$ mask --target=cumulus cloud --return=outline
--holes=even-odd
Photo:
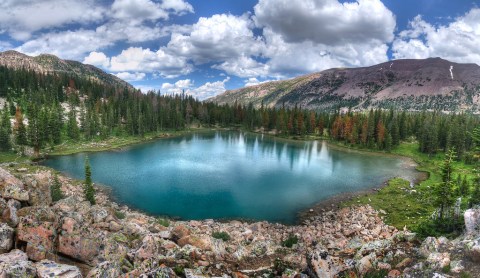
[[[281,36],[287,42],[299,43],[309,41],[326,45],[339,45],[347,43],[363,43],[367,40],[375,39],[381,42],[388,42],[393,40],[393,33],[396,23],[393,13],[379,0],[359,0],[352,2],[341,3],[336,0],[261,0],[254,8],[255,14],[254,18],[258,26],[269,28]]]
[[[102,52],[91,52],[88,56],[84,58],[83,63],[93,65],[99,67],[108,68],[110,65],[110,58],[109,58]]]
[[[165,94],[180,94],[184,92],[189,93],[191,88],[193,87],[193,83],[190,79],[186,79],[184,80],[180,80],[174,83],[163,83],[161,87],[161,92]]]
[[[253,23],[248,15],[238,16],[223,14],[218,14],[208,18],[201,17],[198,22],[192,25],[191,30],[188,34],[173,33],[170,41],[167,46],[174,54],[192,59],[195,63],[199,64],[211,62],[218,62],[243,56],[257,55],[261,50],[263,46],[261,38],[254,36],[252,29]]]
[[[447,25],[434,26],[423,20],[420,15],[416,17],[409,23],[409,29],[402,31],[393,43],[392,49],[394,58],[416,58],[441,57],[456,62],[475,63],[480,64],[480,8],[473,8],[464,15],[457,18]]]
[[[162,76],[168,78],[172,78],[190,73],[194,68],[182,57],[175,56],[167,53],[163,48],[156,51],[152,51],[148,48],[144,49],[140,47],[131,47],[122,51],[120,55],[111,57],[110,64],[110,70],[119,72],[120,71],[156,72]]]
[[[20,1],[14,0],[6,0],[0,2],[0,24],[15,40],[25,40],[30,38],[32,32],[48,28],[56,27],[60,27],[65,25],[74,23],[79,24],[86,24],[102,20],[106,12],[106,8],[97,4],[94,0],[46,0],[42,1],[30,0],[24,0]]]
[[[189,91],[188,93],[197,98],[201,100],[207,99],[211,97],[215,96],[226,91],[225,85],[230,79],[230,77],[228,77],[221,81],[212,82],[208,82],[199,87]]]
[[[257,78],[253,77],[251,78],[250,78],[246,80],[245,81],[245,87],[258,85],[264,83],[272,81],[276,81],[274,80],[267,80],[259,81]]]
[[[137,72],[133,73],[127,72],[121,72],[114,74],[121,79],[125,80],[126,81],[138,81],[143,80],[146,76],[146,74],[145,73]]]
[[[265,64],[261,63],[250,57],[242,56],[235,59],[230,59],[220,64],[217,64],[211,67],[217,69],[222,70],[229,74],[244,78],[247,77],[255,77],[264,76],[268,75],[269,70],[269,66]]]

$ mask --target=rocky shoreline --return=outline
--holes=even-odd
[[[444,238],[428,238],[421,243],[413,233],[386,225],[377,211],[368,206],[339,209],[311,215],[301,225],[291,226],[266,222],[247,223],[235,220],[222,222],[212,220],[194,221],[177,221],[161,219],[143,214],[112,202],[105,193],[99,192],[96,197],[97,204],[93,206],[83,198],[83,189],[80,182],[63,176],[59,177],[65,198],[53,203],[50,195],[50,187],[53,181],[53,171],[44,167],[17,165],[0,167],[0,277],[258,277],[262,276],[303,277],[362,277],[376,273],[385,275],[377,277],[456,277],[465,272],[471,273],[470,277],[478,277],[480,257],[480,233],[477,228],[480,222],[480,210],[473,210],[466,213],[467,233],[460,238],[451,241]],[[442,274],[448,265],[450,272]]]

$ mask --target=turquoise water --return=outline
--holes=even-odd
[[[116,201],[155,215],[169,215],[184,219],[231,218],[240,218],[275,221],[286,223],[294,223],[298,212],[334,195],[345,192],[357,191],[379,185],[390,178],[399,176],[413,181],[418,175],[409,161],[398,157],[386,156],[336,149],[321,141],[295,142],[276,139],[268,136],[235,132],[214,132],[187,135],[133,146],[123,150],[93,153],[88,154],[92,168],[94,181],[112,188],[112,196]],[[86,154],[79,154],[56,157],[46,160],[44,164],[79,179],[84,179],[84,161]]]

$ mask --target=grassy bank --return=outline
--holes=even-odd
[[[405,226],[410,229],[415,231],[420,223],[424,222],[433,213],[435,209],[432,205],[431,194],[432,187],[441,182],[440,169],[443,162],[444,154],[438,154],[430,156],[419,152],[418,143],[403,143],[392,151],[393,154],[412,158],[418,165],[417,170],[428,173],[428,178],[411,188],[408,181],[398,178],[393,179],[389,181],[387,186],[374,193],[362,195],[343,203],[342,206],[349,206],[361,204],[369,204],[376,209],[380,211],[385,212],[384,216],[387,223],[400,229]],[[454,162],[454,178],[459,174],[467,176],[469,180],[473,180],[473,166],[460,162]]]

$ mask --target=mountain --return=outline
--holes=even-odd
[[[382,108],[387,109],[391,107],[408,110],[415,110],[434,109],[444,111],[463,111],[480,112],[480,67],[476,64],[465,64],[455,63],[439,58],[430,58],[426,59],[409,59],[395,60],[368,67],[356,68],[336,68],[283,81],[274,81],[235,90],[230,90],[209,100],[220,104],[229,103],[252,104],[257,107],[264,105],[270,107],[292,107],[296,105],[303,108],[315,110],[330,111],[338,109],[344,109],[363,110],[373,108]]]
[[[25,69],[33,71],[37,73],[53,73],[70,74],[96,82],[100,84],[113,86],[116,87],[126,87],[133,90],[135,88],[125,81],[94,66],[80,63],[80,62],[69,60],[63,60],[53,55],[48,54],[44,54],[34,57],[29,56],[13,50],[2,52],[0,52],[0,65],[12,69]]]

